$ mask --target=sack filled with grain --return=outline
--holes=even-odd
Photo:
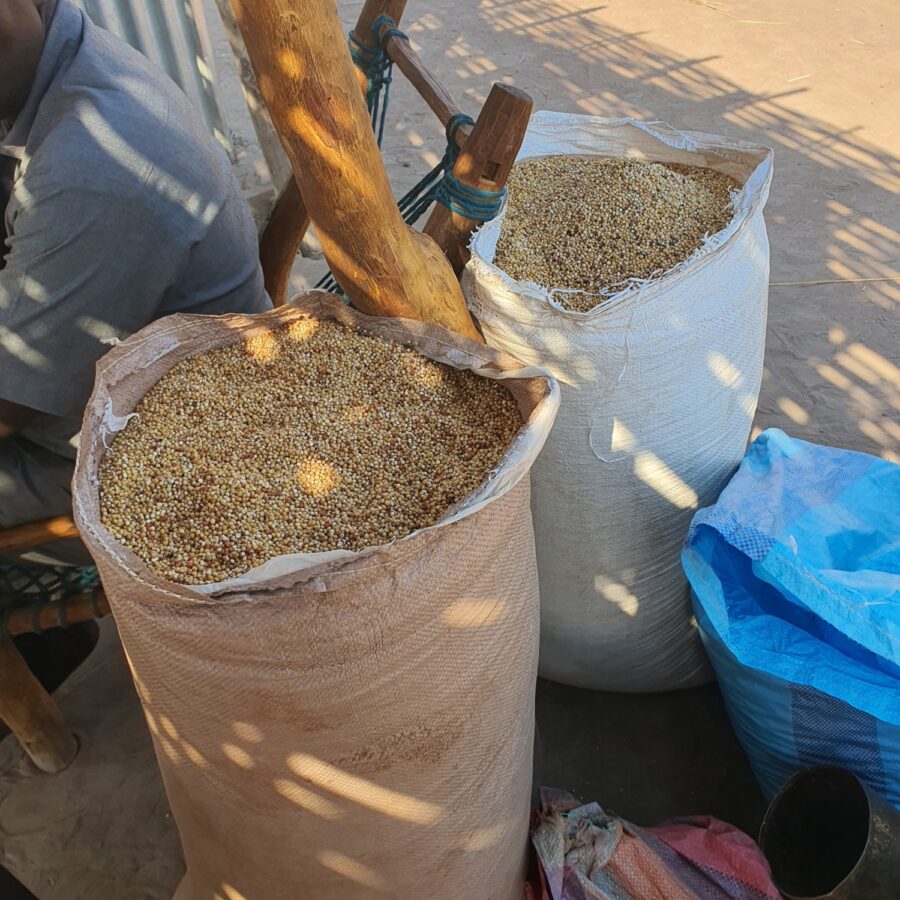
[[[625,691],[654,691],[692,686],[710,678],[693,620],[679,553],[695,509],[712,503],[743,456],[756,406],[763,364],[769,262],[763,211],[772,174],[772,153],[765,147],[633,121],[541,112],[532,119],[510,181],[510,196],[504,213],[477,232],[463,283],[468,302],[490,345],[550,370],[561,382],[561,413],[533,472],[533,507],[542,604],[540,674],[580,687]]]
[[[141,698],[187,863],[177,900],[399,897],[520,899],[523,881],[531,784],[532,729],[539,614],[528,474],[555,416],[559,390],[553,380],[499,352],[415,321],[366,317],[321,292],[262,316],[168,317],[126,340],[102,359],[84,424],[73,493],[78,526],[97,562]]]

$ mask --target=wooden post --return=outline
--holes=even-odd
[[[255,77],[249,62],[243,40],[235,20],[230,0],[215,0],[239,75],[242,91],[275,191],[279,193],[292,175],[291,167],[261,97]]]
[[[383,24],[379,29],[379,39],[385,42],[386,53],[445,127],[451,117],[462,112],[461,107],[411,46],[409,41],[397,36],[391,36],[384,41],[388,26]],[[457,146],[462,147],[471,131],[471,126],[464,124],[457,129],[455,139]],[[368,17],[373,21],[377,19],[376,15]],[[365,76],[361,80],[365,87]],[[371,23],[368,30],[371,34]]]
[[[0,639],[0,717],[15,735],[35,765],[44,772],[53,774],[67,767],[77,754],[77,740],[67,729],[57,705],[31,672],[10,638]]]
[[[481,340],[467,309],[454,271],[433,240],[412,230],[403,221],[397,209],[350,58],[334,0],[235,0],[234,9],[262,94],[292,164],[295,179],[334,276],[358,309],[370,314],[407,317],[438,324],[476,340]]]
[[[500,191],[505,185],[524,137],[533,105],[531,97],[523,91],[502,83],[495,83],[469,136],[466,140],[452,171],[453,176],[464,185],[483,190]],[[481,223],[457,214],[440,204],[436,204],[423,230],[434,239],[444,252],[458,276],[469,260],[468,242],[474,229]]]
[[[25,550],[47,542],[78,536],[78,530],[71,515],[62,515],[0,530],[0,551],[12,551]]]
[[[354,38],[363,45],[373,49],[380,44],[380,36],[376,37],[373,31],[374,22],[381,16],[385,16],[393,20],[395,25],[399,25],[407,4],[407,0],[366,0],[353,30]]]
[[[310,221],[298,187],[292,174],[277,198],[270,217],[263,230],[260,239],[259,251],[266,289],[275,307],[283,306],[287,299],[291,271]]]
[[[291,173],[287,159],[279,142],[278,146],[290,176],[278,196],[269,219],[262,231],[260,241],[260,257],[267,292],[276,307],[283,306],[287,299],[290,273],[310,221],[300,193]],[[355,37],[365,46],[375,47],[377,38],[371,28],[380,15],[388,15],[398,23],[407,0],[367,0],[354,30]],[[229,0],[216,0],[224,21],[227,15],[221,8],[227,7],[232,27],[228,34],[234,33],[240,42],[239,52],[233,43],[232,50],[236,53],[240,52],[242,61],[246,59],[246,49],[233,17]],[[247,59],[248,77],[252,82],[253,95],[259,106],[264,109],[255,77]],[[357,68],[357,73],[364,95],[367,89],[367,77]],[[274,136],[271,120],[266,111],[265,119]]]
[[[405,10],[407,0],[366,0],[352,31],[353,38],[360,44],[371,49],[376,48],[380,43],[380,29],[378,36],[374,33],[373,28],[375,21],[382,15],[389,17],[398,25]],[[365,95],[368,87],[366,75],[357,67],[357,78]]]

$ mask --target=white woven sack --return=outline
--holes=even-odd
[[[694,510],[713,502],[743,455],[757,403],[764,354],[769,258],[763,213],[773,170],[769,148],[698,133],[681,133],[664,124],[542,112],[533,116],[518,159],[555,154],[630,156],[711,167],[735,177],[743,186],[735,200],[734,220],[686,261],[661,277],[631,284],[588,313],[566,311],[548,291],[533,283],[517,282],[492,264],[503,214],[477,232],[463,283],[471,310],[481,323],[488,343],[530,364],[547,367],[561,382],[562,402],[557,422],[533,471],[533,502],[542,605],[541,674],[556,681],[588,688],[627,691],[667,690],[699,684],[711,677],[691,617],[679,552]]]

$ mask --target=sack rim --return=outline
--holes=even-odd
[[[105,555],[135,580],[154,590],[183,601],[204,603],[212,599],[246,600],[247,593],[304,586],[313,591],[329,590],[329,576],[364,577],[369,566],[358,566],[360,560],[414,544],[408,552],[420,552],[439,529],[449,527],[475,514],[513,489],[527,475],[544,442],[559,408],[559,385],[546,369],[525,366],[511,355],[455,334],[439,326],[408,319],[370,316],[350,308],[333,294],[313,291],[295,296],[289,304],[263,313],[207,316],[179,313],[157,320],[118,344],[97,363],[95,384],[83,418],[81,442],[73,480],[73,506],[76,524],[93,556]],[[100,520],[98,470],[107,446],[107,436],[124,428],[134,409],[115,410],[108,392],[133,373],[135,357],[155,347],[159,361],[192,341],[208,323],[234,331],[234,339],[218,346],[235,343],[256,332],[310,317],[343,322],[398,342],[435,359],[417,343],[445,349],[447,358],[435,360],[488,377],[522,383],[521,397],[513,390],[522,414],[522,425],[502,458],[475,491],[447,511],[438,522],[387,543],[357,551],[331,551],[306,557],[324,557],[266,577],[247,578],[255,570],[292,555],[285,554],[227,581],[202,585],[183,585],[158,575],[133,551],[111,535]],[[522,409],[524,394],[533,395],[533,404],[527,417]],[[201,346],[192,356],[214,348]],[[153,382],[175,365],[174,361]]]
[[[479,244],[490,231],[501,229],[507,208],[506,203],[497,216],[474,232],[469,244],[470,258],[465,270],[479,283],[492,282],[498,284],[531,311],[561,316],[575,324],[588,325],[628,304],[657,299],[658,295],[678,286],[685,278],[693,277],[733,244],[765,206],[773,174],[774,151],[767,146],[699,132],[683,132],[662,121],[646,122],[627,117],[616,119],[543,110],[534,113],[528,126],[585,127],[601,135],[603,131],[624,126],[635,127],[666,145],[684,152],[727,150],[744,154],[763,154],[738,193],[745,202],[734,214],[726,227],[709,238],[722,237],[715,241],[708,240],[684,260],[657,277],[631,280],[627,285],[591,309],[584,311],[566,309],[554,298],[551,290],[534,282],[516,280],[479,252]],[[585,156],[606,154],[574,153],[532,153],[528,151],[528,132],[516,161],[558,155]],[[482,296],[474,297],[467,292],[467,302],[474,315],[481,316],[485,307]],[[542,324],[535,321],[535,327],[551,327],[549,322]],[[680,140],[671,139],[670,134],[678,135]],[[571,289],[570,293],[586,293]]]

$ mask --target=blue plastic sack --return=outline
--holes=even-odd
[[[863,454],[815,445],[771,429],[756,439],[716,504],[695,514],[681,559],[693,592],[694,607],[704,645],[715,669],[732,723],[764,792],[770,799],[796,769],[816,763],[844,766],[900,808],[900,465]]]

